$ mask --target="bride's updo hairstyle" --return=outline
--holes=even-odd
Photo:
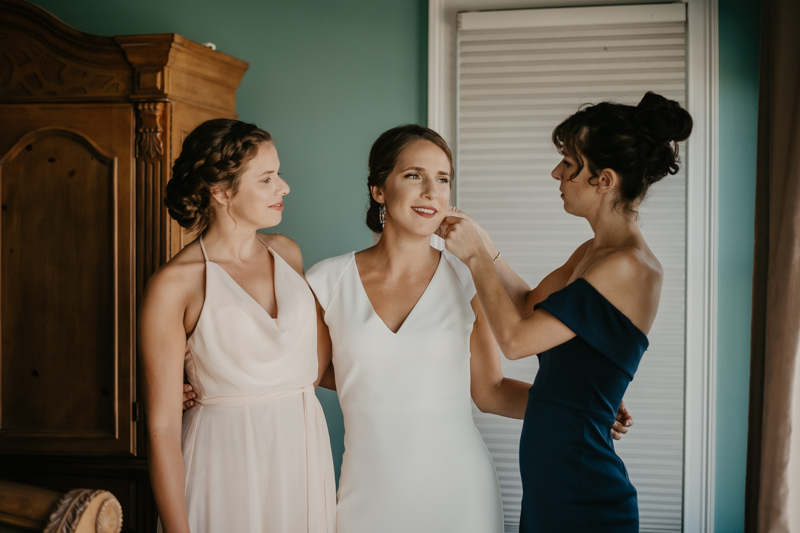
[[[381,204],[372,197],[371,190],[372,185],[383,189],[389,176],[393,171],[402,152],[408,145],[416,141],[423,140],[430,141],[439,147],[446,155],[450,163],[451,187],[453,180],[454,172],[450,148],[440,135],[427,127],[413,124],[409,124],[396,127],[386,131],[375,141],[371,149],[368,162],[369,174],[368,178],[369,202],[366,218],[366,224],[374,233],[382,233],[383,229],[379,217],[379,212]]]
[[[208,226],[213,214],[210,189],[221,186],[225,190],[230,190],[235,195],[239,184],[241,175],[247,164],[257,153],[258,145],[272,141],[270,134],[252,124],[230,119],[213,119],[200,124],[188,135],[183,143],[180,155],[175,161],[172,171],[172,177],[167,184],[165,203],[171,217],[186,229],[202,231]]]
[[[585,158],[592,176],[588,182],[593,183],[602,169],[612,169],[620,176],[621,182],[614,206],[630,212],[635,212],[635,205],[644,198],[650,186],[668,174],[673,175],[679,171],[678,143],[687,139],[692,130],[693,122],[690,114],[677,103],[652,92],[647,92],[637,106],[625,105],[607,102],[585,107],[558,125],[553,132],[552,140],[560,153],[575,159],[577,166],[573,178],[579,174],[583,168],[582,154]]]

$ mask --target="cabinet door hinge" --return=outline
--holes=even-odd
[[[134,401],[132,404],[132,421],[134,422],[138,422],[139,413],[138,402]]]

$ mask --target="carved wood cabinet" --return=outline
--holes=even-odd
[[[155,517],[148,481],[145,436],[135,339],[137,307],[147,278],[189,239],[167,215],[162,199],[172,164],[186,135],[199,123],[210,118],[235,117],[235,93],[248,64],[173,34],[102,37],[78,32],[38,7],[19,0],[0,0],[0,478],[64,491],[76,487],[110,490],[120,500],[124,515],[124,531],[154,531]]]

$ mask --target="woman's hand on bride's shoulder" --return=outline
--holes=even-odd
[[[183,401],[183,411],[187,410],[195,405],[195,401],[194,400],[197,396],[190,384],[184,384]]]

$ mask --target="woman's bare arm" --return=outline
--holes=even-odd
[[[183,321],[187,298],[182,293],[186,283],[180,267],[166,267],[152,276],[145,291],[139,319],[139,348],[143,362],[145,391],[145,402],[148,424],[150,477],[164,533],[189,532],[189,528],[184,496],[184,467],[181,446],[181,438],[183,363],[186,346],[186,334]]]
[[[569,328],[544,310],[539,309],[529,316],[524,317],[504,289],[490,257],[476,231],[469,221],[462,219],[447,219],[446,242],[447,248],[468,266],[472,274],[480,301],[492,331],[505,356],[510,359],[517,359],[538,353],[567,341],[575,335]]]
[[[525,313],[528,297],[531,291],[531,286],[512,270],[503,257],[493,242],[490,236],[477,222],[474,218],[463,211],[459,210],[455,210],[451,207],[448,211],[448,217],[459,218],[469,221],[480,236],[488,254],[493,258],[497,258],[494,264],[501,282],[508,295],[520,313]],[[444,231],[446,224],[439,230]]]
[[[501,284],[521,316],[526,317],[532,315],[534,306],[545,299],[552,293],[564,287],[567,283],[577,265],[585,255],[591,243],[591,240],[585,242],[572,254],[565,264],[552,272],[542,280],[536,288],[532,290],[529,284],[516,273],[505,260],[489,235],[477,222],[474,218],[462,211],[454,211],[450,209],[447,214],[453,218],[461,218],[470,222],[481,239],[487,252],[493,259],[493,263]],[[446,227],[450,225],[446,219],[440,229],[442,233],[446,231]]]
[[[476,405],[482,412],[491,413],[511,418],[524,419],[530,384],[517,380],[504,377],[496,342],[491,332],[477,297],[474,297],[471,303],[476,318],[470,340],[470,347],[471,395]]]
[[[336,391],[335,371],[332,362],[327,367],[319,383],[319,386],[333,391]]]
[[[489,257],[478,235],[468,221],[458,220],[448,227],[446,244],[448,248],[470,268],[480,300],[491,328],[505,356],[511,359],[517,359],[542,352],[566,342],[575,336],[574,332],[544,309],[537,309],[532,315],[525,317],[520,314],[505,292]],[[648,332],[658,306],[658,295],[660,291],[660,267],[648,265],[636,250],[620,250],[606,255],[594,262],[591,268],[584,275],[603,295],[644,332]]]
[[[317,335],[319,368],[319,374],[314,386],[321,386],[330,390],[336,390],[335,377],[332,362],[332,345],[329,330],[324,320],[324,311],[317,300]]]

